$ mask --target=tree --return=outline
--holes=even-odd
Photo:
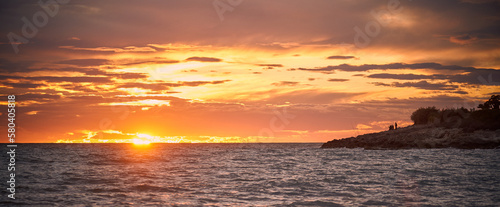
[[[414,124],[417,125],[427,124],[431,122],[435,119],[438,119],[439,115],[439,110],[434,107],[428,107],[426,108],[420,108],[413,112],[411,116],[411,120],[414,121]]]
[[[483,104],[479,104],[478,108],[482,109],[483,110],[491,109],[496,109],[496,110],[500,109],[500,95],[492,95],[490,99]]]
[[[500,109],[500,95],[492,95],[490,99],[486,102],[490,102],[489,103],[493,108],[494,109],[498,109],[496,110]]]

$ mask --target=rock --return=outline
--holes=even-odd
[[[399,149],[422,148],[448,148],[473,149],[479,148],[482,149],[487,149],[500,148],[500,130],[493,131],[481,130],[467,133],[458,128],[451,128],[437,127],[429,125],[420,125],[416,126],[411,126],[394,130],[368,134],[343,139],[333,140],[323,144],[321,148],[353,148],[376,149]]]

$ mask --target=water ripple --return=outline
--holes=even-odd
[[[19,144],[16,201],[7,200],[5,196],[0,200],[0,206],[23,206],[27,205],[50,206],[276,206],[438,206],[500,206],[500,150],[415,149],[409,150],[318,149],[321,144],[153,144],[145,148],[138,148],[128,144]],[[1,180],[7,180],[6,173],[2,173]],[[6,155],[2,155],[3,160],[7,159]]]

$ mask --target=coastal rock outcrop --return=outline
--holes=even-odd
[[[449,148],[472,149],[480,148],[481,149],[487,149],[500,148],[500,130],[493,131],[485,130],[479,130],[468,133],[459,128],[450,128],[438,127],[427,125],[416,125],[394,130],[386,131],[362,135],[355,137],[333,140],[323,144],[321,148],[354,148],[377,149],[400,149],[423,148]]]

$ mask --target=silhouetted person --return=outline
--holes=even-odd
[[[390,125],[389,128],[389,130],[394,130],[394,125]]]
[[[397,122],[395,122],[395,129],[397,129]]]

